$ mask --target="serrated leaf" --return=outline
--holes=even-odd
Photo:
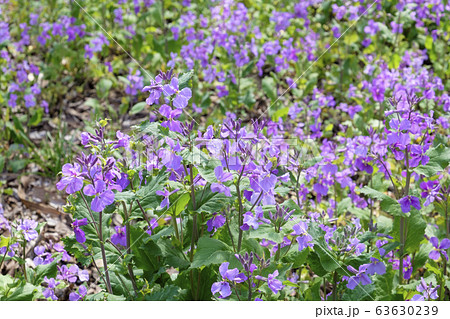
[[[203,192],[203,188],[195,192],[196,204],[196,211],[200,213],[200,212],[213,213],[222,211],[224,208],[234,201],[233,197],[228,197],[222,193],[213,193],[210,189],[208,186]],[[194,211],[192,201],[190,201],[188,209],[191,211]]]
[[[400,204],[396,200],[381,192],[375,190],[367,186],[363,187],[365,188],[360,189],[360,192],[367,195],[371,198],[375,199],[380,200],[380,205],[383,210],[395,216],[406,216],[406,214],[402,212]]]
[[[406,219],[406,237],[404,251],[405,253],[410,254],[415,253],[419,249],[420,243],[424,238],[426,223],[422,216],[418,211],[414,209],[409,217],[405,217]],[[396,217],[394,221],[394,226],[391,234],[396,241],[400,242],[400,235],[399,231],[400,227],[400,217]]]
[[[424,175],[427,177],[431,177],[436,175],[437,173],[442,171],[447,168],[450,162],[450,149],[442,144],[440,144],[432,148],[425,154],[430,158],[429,162],[425,165],[421,165],[413,169],[413,171],[419,174]]]
[[[136,198],[139,199],[140,204],[145,211],[149,209],[155,209],[160,206],[160,196],[156,195],[156,191],[163,190],[163,186],[166,179],[167,174],[164,170],[160,171],[158,175],[149,177],[146,184],[141,187],[136,193]],[[133,213],[141,214],[140,208],[138,205],[134,205],[133,209]]]
[[[251,229],[247,232],[249,232],[248,237],[250,238],[265,239],[279,243],[283,242],[283,235],[280,233],[275,232],[273,227],[266,225],[260,225],[257,230]]]
[[[184,88],[189,86],[189,81],[193,76],[195,71],[191,70],[187,72],[182,74],[178,79],[179,83],[179,90],[181,90]]]
[[[145,300],[148,301],[176,301],[183,300],[183,296],[186,294],[186,290],[180,288],[180,287],[174,285],[170,285],[159,289],[156,289],[149,294],[145,296]]]
[[[233,253],[230,247],[223,242],[216,239],[211,238],[207,237],[201,237],[198,242],[197,250],[195,253],[193,263],[191,264],[191,268],[197,268],[208,265],[213,264],[221,264],[222,262],[229,261],[233,258],[235,258]]]

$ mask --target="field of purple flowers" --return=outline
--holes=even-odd
[[[117,0],[0,0],[0,301],[29,300],[314,300],[352,301],[449,300],[450,205],[450,3],[446,0]]]

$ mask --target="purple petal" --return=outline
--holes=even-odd
[[[445,250],[450,248],[450,240],[448,238],[444,238],[441,242],[440,246],[439,247],[440,249],[444,249]]]
[[[88,196],[94,196],[96,193],[94,188],[92,184],[91,184],[84,186],[84,194]]]

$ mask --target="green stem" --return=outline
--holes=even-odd
[[[126,250],[128,255],[132,254],[131,253],[131,229],[130,222],[125,202],[122,201],[123,208],[124,212],[125,221],[126,233],[126,240],[127,246]],[[132,265],[128,262],[127,267],[128,271],[132,282],[133,288],[137,297],[138,291],[136,283]],[[130,207],[130,211],[131,213],[132,204],[131,202]]]
[[[197,220],[196,203],[195,194],[195,190],[193,174],[193,166],[194,165],[190,164],[189,171],[191,192],[191,197],[193,208],[193,226],[191,239],[190,254],[190,262],[192,263],[193,262],[194,252],[195,243],[198,237]],[[190,272],[190,278],[191,288],[192,294],[194,291],[194,282],[193,278],[194,274],[192,269]],[[199,288],[199,284],[198,283],[195,295],[193,293],[194,300],[198,299]],[[197,269],[198,274],[198,278],[197,282],[201,281],[200,280],[200,274]],[[185,169],[186,171],[186,166]]]
[[[233,249],[233,250],[236,254],[236,248],[234,242],[233,236],[231,232],[231,230],[229,224],[228,216],[225,212],[226,222],[226,224],[230,237]]]
[[[337,271],[334,271],[333,276],[333,286],[332,299],[333,301],[337,301]]]
[[[111,286],[107,264],[106,256],[103,238],[102,225],[102,212],[100,212],[99,215],[99,232],[100,246],[102,255],[103,265],[105,270],[106,284],[108,285],[106,285],[108,292],[108,293],[113,294],[113,292]]]
[[[175,231],[175,235],[177,239],[177,240],[181,242],[180,239],[179,230],[178,232],[178,227],[176,219],[176,214],[174,214],[176,213],[172,214],[173,226]]]
[[[1,273],[2,266],[8,252],[10,246],[10,242],[8,241],[7,247],[0,263],[0,275]]]
[[[27,274],[26,269],[26,242],[25,238],[24,238],[22,246],[23,248],[23,261],[24,259],[23,270],[24,276],[26,281],[28,282]]]
[[[404,231],[405,225],[404,227],[405,219],[404,217],[401,217],[400,222],[400,240],[399,259],[399,284],[402,284],[403,280],[403,263],[404,245]]]
[[[243,163],[242,168],[240,174],[236,183],[236,188],[239,206],[239,214],[238,218],[239,224],[239,232],[237,249],[237,253],[239,253],[241,248],[242,243],[243,231],[241,228],[243,224],[243,207],[240,189],[239,185],[245,166]],[[260,191],[263,192],[263,190]]]

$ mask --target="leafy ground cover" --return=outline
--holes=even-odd
[[[234,1],[72,0],[25,1],[1,0],[0,5],[0,104],[2,108],[0,139],[0,236],[0,300],[450,300],[448,256],[450,247],[449,174],[450,3],[442,0],[344,1]]]

